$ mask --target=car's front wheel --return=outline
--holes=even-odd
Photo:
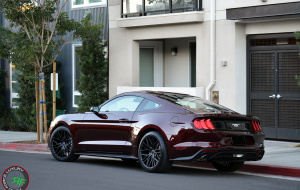
[[[60,161],[74,161],[79,158],[79,155],[75,155],[74,152],[73,141],[72,136],[68,128],[64,126],[60,126],[54,130],[50,138],[50,146],[51,152],[54,158]]]
[[[219,171],[224,172],[233,172],[239,170],[244,164],[244,162],[243,161],[239,162],[221,161],[213,161],[212,163],[215,168]]]
[[[172,165],[172,163],[168,158],[167,146],[161,134],[155,131],[152,131],[148,133],[141,139],[139,146],[138,152],[138,156],[139,162],[142,167],[142,168],[148,172],[156,173],[157,172],[165,172],[169,170]]]

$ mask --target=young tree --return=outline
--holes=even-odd
[[[80,26],[76,32],[76,35],[81,39],[82,43],[82,49],[75,51],[78,55],[79,59],[79,65],[81,73],[80,80],[76,82],[78,85],[78,89],[81,94],[79,98],[79,107],[78,111],[87,111],[93,106],[98,106],[105,101],[108,97],[107,89],[108,75],[108,63],[105,57],[105,47],[107,47],[107,43],[102,40],[103,36],[102,32],[103,26],[100,22],[100,18],[98,24],[93,24],[91,18],[91,14],[88,14],[85,19],[83,19]]]
[[[10,24],[10,29],[2,27],[0,30],[2,37],[0,41],[0,55],[4,58],[8,59],[15,64],[17,68],[21,64],[26,64],[26,66],[36,68],[40,77],[38,77],[40,89],[44,88],[44,76],[43,69],[52,64],[65,45],[73,40],[72,32],[77,28],[78,23],[73,20],[69,19],[68,14],[62,11],[67,4],[68,0],[0,0],[1,11]],[[39,122],[40,133],[38,139],[43,140],[42,126],[44,126],[44,132],[47,132],[47,121],[46,117],[40,117]],[[46,113],[46,108],[44,104],[39,104],[40,115]],[[39,92],[38,98],[42,103],[45,99],[45,95],[41,89]]]

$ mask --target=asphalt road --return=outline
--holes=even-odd
[[[300,190],[300,181],[248,175],[237,173],[223,173],[216,171],[202,169],[198,169],[178,167],[173,167],[168,173],[160,174],[155,174],[144,172],[141,168],[138,163],[127,165],[123,162],[118,160],[111,160],[96,158],[81,157],[75,162],[59,162],[54,159],[51,154],[28,153],[18,152],[0,151],[0,176],[7,167],[14,165],[18,165],[26,169],[30,177],[30,182],[28,190],[95,190],[154,190],[193,190],[197,189],[206,190],[213,190],[217,189],[228,190],[254,190],[266,189],[275,190]]]

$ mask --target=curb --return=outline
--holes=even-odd
[[[0,149],[5,150],[10,150],[23,151],[40,152],[49,152],[51,151],[47,149],[47,144],[32,144],[16,143],[6,143],[0,142]]]
[[[257,173],[273,175],[278,175],[282,176],[295,177],[300,178],[300,168],[297,168],[285,166],[263,165],[265,164],[245,164],[241,169],[240,171],[250,172],[253,173]]]
[[[242,172],[253,173],[263,174],[280,176],[293,177],[300,178],[300,168],[297,168],[282,166],[269,165],[259,164],[245,163],[243,167],[238,170],[238,171]],[[189,166],[199,168],[204,168],[215,169],[212,164],[213,163],[207,162],[190,162],[192,163],[187,162],[185,163],[178,163],[177,165],[185,166]]]
[[[253,173],[264,174],[281,176],[292,177],[300,178],[300,168],[297,168],[281,166],[270,165],[258,164],[246,163],[242,168],[237,171],[244,172]],[[12,143],[4,143],[0,142],[0,150],[6,150],[25,151],[50,153],[50,149],[47,149],[47,144],[34,144]],[[183,166],[187,166],[199,168],[205,168],[214,169],[212,163],[202,162],[183,162],[179,163],[176,163],[176,165]]]

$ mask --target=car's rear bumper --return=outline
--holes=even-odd
[[[195,154],[191,156],[187,157],[180,157],[173,159],[170,160],[175,161],[209,161],[216,160],[220,159],[230,161],[257,161],[262,159],[265,151],[263,149],[251,150],[241,150],[237,149],[233,150],[215,149],[217,148],[212,149],[206,148],[208,149],[203,149],[199,151]]]

